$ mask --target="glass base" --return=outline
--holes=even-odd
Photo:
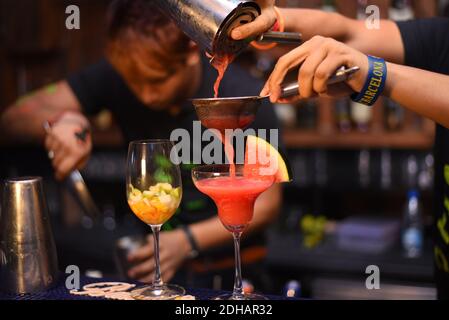
[[[131,293],[131,297],[137,300],[172,300],[180,296],[185,295],[186,292],[185,289],[179,286],[171,284],[164,284],[161,286],[153,286],[153,285],[141,287],[132,291]]]
[[[236,294],[226,294],[213,298],[213,300],[269,300],[268,298],[262,295],[256,294],[242,294],[244,295]]]

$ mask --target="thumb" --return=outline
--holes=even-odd
[[[236,40],[240,40],[259,35],[267,31],[274,25],[275,21],[271,21],[266,15],[260,15],[253,21],[249,23],[239,26],[232,30],[231,35],[232,39]]]

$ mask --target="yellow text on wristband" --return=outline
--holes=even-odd
[[[368,56],[369,65],[369,69],[367,79],[363,88],[360,93],[356,93],[351,96],[351,99],[356,102],[369,106],[373,106],[382,93],[387,79],[387,66],[385,60],[381,58],[370,56]]]

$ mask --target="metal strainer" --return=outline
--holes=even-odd
[[[192,99],[192,104],[194,105],[198,118],[205,127],[218,130],[244,128],[253,122],[256,116],[257,111],[263,100],[270,96],[247,96],[245,97],[213,98],[204,98]],[[356,66],[351,68],[342,67],[328,80],[328,84],[333,84],[345,81],[353,74],[359,71],[360,67]],[[281,97],[286,98],[298,95],[299,84],[297,82],[283,87]]]

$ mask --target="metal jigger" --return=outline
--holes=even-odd
[[[7,180],[3,183],[0,223],[0,291],[14,293],[31,293],[45,290],[57,281],[58,267],[56,249],[50,226],[47,207],[43,191],[42,179],[38,177],[26,177]]]

